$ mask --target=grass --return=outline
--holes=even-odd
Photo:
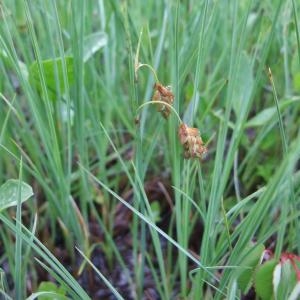
[[[86,284],[81,287],[76,280],[83,282],[91,272],[100,292],[107,288],[119,299],[141,299],[150,295],[155,299],[223,299],[225,294],[229,299],[239,299],[243,296],[237,281],[246,256],[251,255],[250,245],[262,243],[279,257],[282,252],[300,253],[299,224],[299,98],[300,85],[299,6],[296,1],[186,1],[97,1],[3,0],[1,4],[0,51],[0,183],[12,178],[21,178],[32,186],[35,194],[32,199],[0,213],[1,225],[0,255],[1,293],[11,298],[22,299],[39,292],[40,277],[53,280],[67,291],[68,296],[75,299],[95,298],[93,289]],[[152,98],[154,82],[158,80],[164,85],[170,84],[175,97],[173,108],[187,126],[199,128],[203,141],[208,142],[208,154],[202,159],[184,159],[182,146],[178,139],[178,118],[173,111],[166,121],[153,105],[144,105]],[[156,73],[157,79],[149,68],[141,68],[135,73],[136,62],[150,65]],[[114,275],[115,271],[125,276],[126,290]],[[12,281],[5,284],[3,274]],[[30,286],[26,286],[24,278],[29,278]],[[61,248],[66,251],[58,260]]]

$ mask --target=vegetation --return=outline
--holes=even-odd
[[[4,299],[177,299],[241,299],[245,296],[264,299],[300,299],[300,210],[300,134],[300,52],[299,21],[300,5],[295,0],[159,1],[1,0],[0,5],[0,194],[0,293]]]

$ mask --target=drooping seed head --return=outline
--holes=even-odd
[[[182,123],[179,125],[178,134],[180,143],[183,145],[184,151],[184,157],[187,158],[193,158],[195,157],[202,158],[205,153],[207,152],[207,148],[204,145],[198,129],[189,127],[186,124]]]
[[[158,81],[154,86],[154,95],[153,93],[152,101],[159,101],[164,102],[170,105],[172,105],[174,100],[174,95],[171,90],[171,87],[169,86],[166,87],[161,84]],[[161,103],[158,103],[157,106],[157,110],[161,112],[164,118],[168,118],[168,117],[170,114],[171,110],[169,106]]]

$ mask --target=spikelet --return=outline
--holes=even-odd
[[[172,92],[170,87],[168,86],[166,87],[161,84],[158,81],[154,86],[154,92],[152,100],[155,102],[155,101],[159,101],[164,102],[170,105],[172,105],[174,100],[174,95]],[[170,114],[171,110],[170,107],[161,103],[157,103],[157,110],[162,113],[163,117],[167,119]]]
[[[183,123],[181,123],[178,130],[178,134],[180,143],[183,145],[184,149],[184,157],[188,159],[189,158],[202,158],[205,153],[207,152],[207,148],[205,147],[203,142],[201,138],[199,130],[196,128],[192,128]]]

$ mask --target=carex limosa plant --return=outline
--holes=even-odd
[[[139,62],[139,52],[141,39],[141,35],[140,37],[135,58],[135,76],[137,81],[139,68],[146,67],[153,73],[155,79],[155,83],[153,89],[153,93],[152,100],[142,104],[138,109],[138,110],[146,105],[151,104],[155,104],[157,107],[157,111],[161,112],[162,116],[167,120],[172,110],[175,113],[179,121],[178,134],[180,144],[182,144],[184,149],[184,158],[188,159],[191,158],[202,158],[205,153],[207,153],[207,149],[203,142],[201,137],[200,132],[197,128],[190,127],[182,121],[179,115],[173,106],[174,96],[171,86],[166,86],[162,84],[159,80],[156,72],[152,66],[148,64]]]

